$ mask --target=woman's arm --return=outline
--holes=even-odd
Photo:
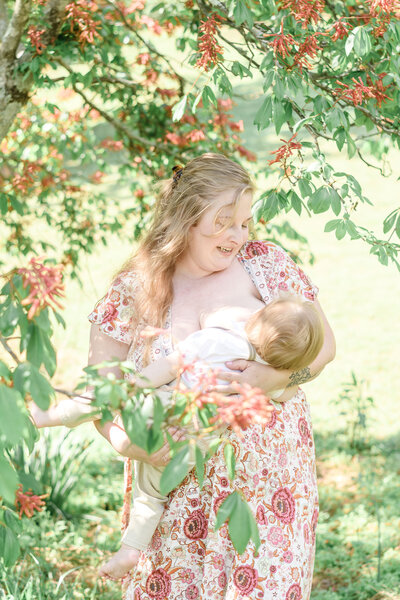
[[[167,443],[162,448],[152,455],[148,455],[147,452],[138,446],[132,444],[122,426],[121,422],[116,423],[108,422],[102,425],[100,420],[95,420],[94,425],[99,432],[111,445],[118,452],[123,455],[139,461],[147,462],[156,466],[161,466],[166,464],[170,458],[170,449]],[[115,359],[121,361],[125,360],[129,349],[129,345],[118,341],[103,333],[97,325],[92,325],[90,335],[90,343],[88,365],[98,364],[104,361],[110,361]],[[105,367],[99,370],[100,375],[106,375],[111,372],[115,374],[117,378],[121,378],[122,374],[119,368],[115,367]],[[183,434],[175,430],[170,432],[174,440],[182,439]]]
[[[108,335],[103,333],[98,325],[92,324],[90,332],[89,354],[88,361],[88,365],[95,365],[105,361],[110,361],[115,360],[122,361],[126,360],[129,348],[129,344],[118,341]],[[99,374],[103,376],[113,372],[117,378],[122,378],[121,370],[117,367],[104,367],[99,370]]]
[[[331,328],[326,318],[318,301],[316,299],[313,304],[321,316],[324,326],[324,342],[320,352],[315,360],[308,366],[298,371],[278,370],[268,366],[262,365],[253,361],[248,361],[241,359],[225,363],[227,367],[233,370],[240,371],[240,373],[234,373],[224,372],[219,374],[219,378],[230,382],[247,383],[254,387],[259,387],[267,394],[277,389],[294,387],[312,380],[318,375],[328,363],[334,359],[336,350],[335,339]],[[219,386],[218,391],[230,393],[234,391],[230,386]]]

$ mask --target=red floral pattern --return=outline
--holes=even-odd
[[[293,584],[288,590],[286,594],[285,600],[301,600],[302,596],[301,588],[299,584]]]
[[[207,537],[207,520],[203,511],[199,509],[195,511],[185,520],[184,525],[184,532],[186,536],[190,539],[199,539]]]
[[[248,594],[252,592],[256,586],[258,577],[257,571],[253,568],[248,566],[239,566],[235,571],[233,576],[233,580],[235,585],[241,594]]]
[[[199,600],[255,600],[274,597],[284,600],[308,600],[311,589],[315,539],[313,533],[319,515],[315,471],[315,453],[308,405],[303,392],[299,391],[294,398],[276,407],[273,426],[255,425],[246,429],[241,440],[230,428],[223,434],[235,448],[237,474],[233,483],[229,481],[221,447],[206,465],[204,483],[201,491],[193,471],[172,494],[152,543],[140,559],[137,570],[127,587],[125,600],[184,600],[192,598]],[[237,256],[267,304],[277,297],[282,283],[289,292],[314,300],[317,290],[285,252],[273,243],[248,242]],[[261,545],[257,556],[251,543],[242,556],[238,555],[231,544],[226,524],[215,532],[216,509],[233,489],[241,491],[248,500],[253,514],[257,516]],[[127,276],[114,285],[118,315],[104,324],[105,311],[111,292],[97,305],[92,317],[105,332],[129,344],[129,308],[134,282]],[[172,344],[168,336],[160,336],[153,341],[152,358],[171,352]],[[142,348],[131,348],[127,356],[140,369]],[[304,443],[307,431],[309,439]]]
[[[282,488],[277,490],[272,497],[271,506],[272,504],[272,511],[279,520],[284,523],[292,523],[295,517],[295,502],[292,494],[288,488]]]
[[[171,577],[164,569],[160,568],[151,573],[147,579],[146,584],[146,591],[149,597],[156,600],[165,600],[169,595],[171,591]]]

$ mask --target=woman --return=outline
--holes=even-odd
[[[135,256],[123,269],[107,294],[91,315],[92,327],[91,364],[114,358],[135,360],[136,368],[172,351],[174,339],[180,341],[199,328],[199,316],[202,311],[229,305],[241,306],[255,311],[278,296],[281,291],[302,295],[313,301],[325,324],[325,343],[316,360],[300,372],[278,371],[269,366],[242,360],[228,364],[234,371],[225,375],[227,393],[233,391],[228,382],[248,383],[267,392],[286,387],[294,396],[285,402],[268,427],[254,426],[246,430],[241,440],[230,430],[227,435],[236,452],[236,478],[229,482],[221,449],[206,465],[204,485],[200,490],[193,471],[172,494],[164,515],[148,549],[142,556],[126,593],[127,600],[269,598],[293,600],[308,599],[311,589],[316,525],[318,512],[314,449],[308,408],[304,394],[296,386],[315,377],[335,355],[333,334],[315,297],[317,290],[283,250],[271,243],[248,242],[253,186],[246,171],[223,155],[205,154],[193,160],[164,186],[156,206],[154,222]],[[229,539],[226,525],[214,532],[216,512],[223,499],[234,489],[243,493],[257,519],[262,544],[257,556],[251,543],[242,556],[236,553]],[[156,338],[150,348],[137,334],[146,324],[169,329],[170,335]],[[148,458],[142,450],[132,447],[131,457],[151,462],[163,461],[163,452]]]

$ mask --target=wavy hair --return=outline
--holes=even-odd
[[[247,171],[238,164],[221,154],[205,153],[189,162],[183,169],[181,174],[159,183],[153,221],[148,231],[140,242],[137,251],[123,266],[117,275],[122,275],[128,272],[134,272],[138,279],[138,288],[135,295],[132,325],[136,342],[142,328],[146,326],[163,327],[173,298],[172,280],[177,262],[184,254],[188,247],[190,229],[197,224],[205,211],[211,207],[216,197],[230,188],[235,191],[233,203],[236,205],[245,192],[254,192],[254,185]],[[150,341],[145,351],[145,361],[148,360]]]

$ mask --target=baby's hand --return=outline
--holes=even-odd
[[[135,567],[139,559],[140,551],[132,547],[125,544],[121,544],[121,548],[99,569],[99,576],[115,580],[121,579],[127,575],[131,569]]]

